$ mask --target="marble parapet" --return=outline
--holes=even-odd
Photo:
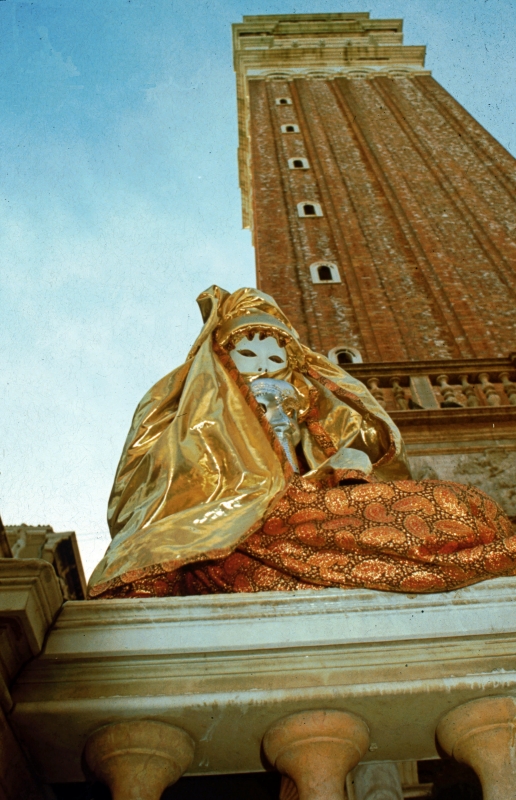
[[[99,727],[110,723],[141,719],[159,720],[184,729],[197,744],[189,774],[257,771],[264,768],[261,743],[265,731],[280,717],[304,710],[326,708],[358,714],[371,729],[371,745],[365,760],[395,761],[436,758],[435,729],[443,714],[469,700],[494,695],[516,695],[516,617],[514,611],[515,579],[500,578],[448,594],[400,595],[362,590],[332,590],[177,598],[66,602],[48,636],[43,652],[25,667],[12,689],[15,704],[10,720],[45,781],[50,783],[82,780],[81,756],[88,736]]]

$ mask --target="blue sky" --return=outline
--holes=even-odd
[[[236,159],[237,136],[235,89],[229,26],[246,14],[369,11],[373,17],[404,17],[405,44],[427,44],[427,64],[435,76],[507,149],[516,154],[516,2],[505,0],[406,0],[265,2],[169,0],[0,0],[0,167],[2,178],[0,196],[0,339],[1,511],[4,523],[52,524],[55,530],[77,530],[88,573],[101,556],[109,539],[105,519],[107,498],[131,416],[141,396],[159,378],[182,361],[201,324],[194,297],[213,282],[231,290],[254,283],[254,257],[249,232],[242,230]]]

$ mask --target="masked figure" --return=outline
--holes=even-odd
[[[496,503],[478,489],[452,483],[411,480],[398,429],[364,385],[324,358],[301,344],[294,329],[271,297],[251,288],[230,294],[215,286],[197,298],[205,324],[185,363],[156,384],[139,404],[121,457],[109,503],[108,519],[113,541],[90,579],[90,598],[153,596],[331,587],[363,587],[406,592],[429,592],[453,589],[501,574],[516,574],[516,542],[508,518]]]

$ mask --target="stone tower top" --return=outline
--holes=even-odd
[[[340,76],[365,78],[379,75],[400,76],[407,73],[431,74],[424,69],[425,47],[403,45],[402,19],[371,19],[368,12],[351,13],[243,16],[243,22],[233,25],[234,66],[236,71],[239,133],[239,173],[243,207],[243,224],[245,228],[253,228],[252,216],[249,127],[249,100],[248,81],[253,79],[288,80],[301,77],[329,79]]]

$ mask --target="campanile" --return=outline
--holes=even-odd
[[[320,352],[355,350],[366,363],[506,357],[516,346],[516,161],[424,69],[425,47],[403,45],[402,20],[371,20],[368,13],[249,16],[233,28],[239,119],[239,164],[245,226],[253,229],[258,287],[273,295],[282,305],[306,343]]]
[[[335,14],[248,16],[233,27],[239,130],[239,167],[244,226],[253,230],[258,287],[274,296],[295,324],[302,339],[363,381],[401,428],[416,476],[471,482],[493,495],[516,521],[516,253],[516,161],[425,69],[425,47],[403,45],[402,19],[370,19],[368,12]]]

